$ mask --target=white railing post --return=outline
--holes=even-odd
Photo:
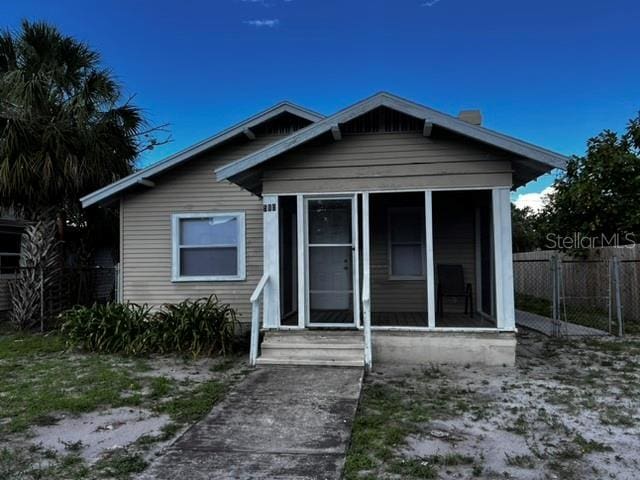
[[[370,237],[369,214],[369,192],[364,192],[362,198],[362,232],[363,254],[363,279],[362,294],[363,316],[364,344],[364,360],[366,369],[371,371],[372,365],[372,349],[371,326],[371,312],[370,289]]]
[[[263,300],[264,289],[269,279],[269,275],[265,273],[259,282],[250,298],[250,300],[252,307],[251,326],[250,345],[250,358],[249,360],[251,368],[255,366],[257,361],[258,353],[260,326],[260,316],[261,304]]]
[[[250,349],[250,366],[254,367],[256,364],[258,353],[259,330],[260,316],[260,301],[252,302],[252,315],[251,326]]]

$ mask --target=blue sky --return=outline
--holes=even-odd
[[[549,0],[527,1],[499,0],[398,0],[394,1],[302,0],[157,0],[119,1],[24,0],[0,3],[0,27],[16,28],[22,18],[47,20],[88,43],[102,53],[104,63],[113,70],[154,124],[169,123],[174,142],[146,155],[140,164],[152,163],[285,98],[327,114],[380,90],[386,90],[452,114],[467,108],[481,108],[486,126],[566,154],[583,154],[586,139],[605,128],[620,130],[640,108],[640,64],[638,60],[640,4],[637,0]],[[525,187],[517,193],[539,192],[551,183],[550,175]]]

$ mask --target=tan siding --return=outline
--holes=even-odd
[[[267,164],[263,176],[263,192],[274,193],[361,191],[416,188],[450,188],[510,186],[512,181],[512,166],[509,160],[489,149],[485,149],[477,144],[460,140],[436,140],[424,137],[420,132],[392,133],[345,135],[341,141],[305,145]]]
[[[139,192],[126,195],[122,204],[122,228],[123,296],[125,301],[155,305],[215,294],[224,302],[229,303],[238,309],[241,321],[250,321],[250,307],[249,298],[262,274],[262,204],[259,198],[233,184],[216,182],[214,175],[214,169],[263,147],[280,137],[268,136],[233,146],[220,147],[213,152],[192,160],[154,180],[156,187]],[[246,281],[220,282],[171,282],[172,247],[171,232],[171,215],[175,213],[196,212],[225,212],[244,211],[246,215]]]

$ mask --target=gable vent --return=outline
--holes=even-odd
[[[344,124],[340,125],[340,129],[343,134],[381,133],[402,132],[409,132],[422,131],[424,121],[397,111],[384,107],[380,107],[364,114]]]

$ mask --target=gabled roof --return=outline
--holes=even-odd
[[[315,122],[325,117],[322,115],[287,101],[283,101],[237,124],[222,131],[217,134],[198,143],[146,168],[145,168],[85,196],[80,199],[83,207],[85,208],[98,203],[102,203],[116,196],[125,190],[140,184],[148,183],[151,178],[190,159],[195,156],[236,136],[243,134],[246,130],[263,123],[284,113],[288,113],[311,122]]]
[[[353,105],[304,128],[299,130],[291,135],[249,155],[215,170],[217,181],[228,179],[242,173],[327,132],[338,126],[379,107],[386,107],[423,120],[428,123],[438,126],[478,141],[552,167],[564,169],[569,158],[562,155],[486,128],[468,123],[457,118],[385,92],[380,92]]]

